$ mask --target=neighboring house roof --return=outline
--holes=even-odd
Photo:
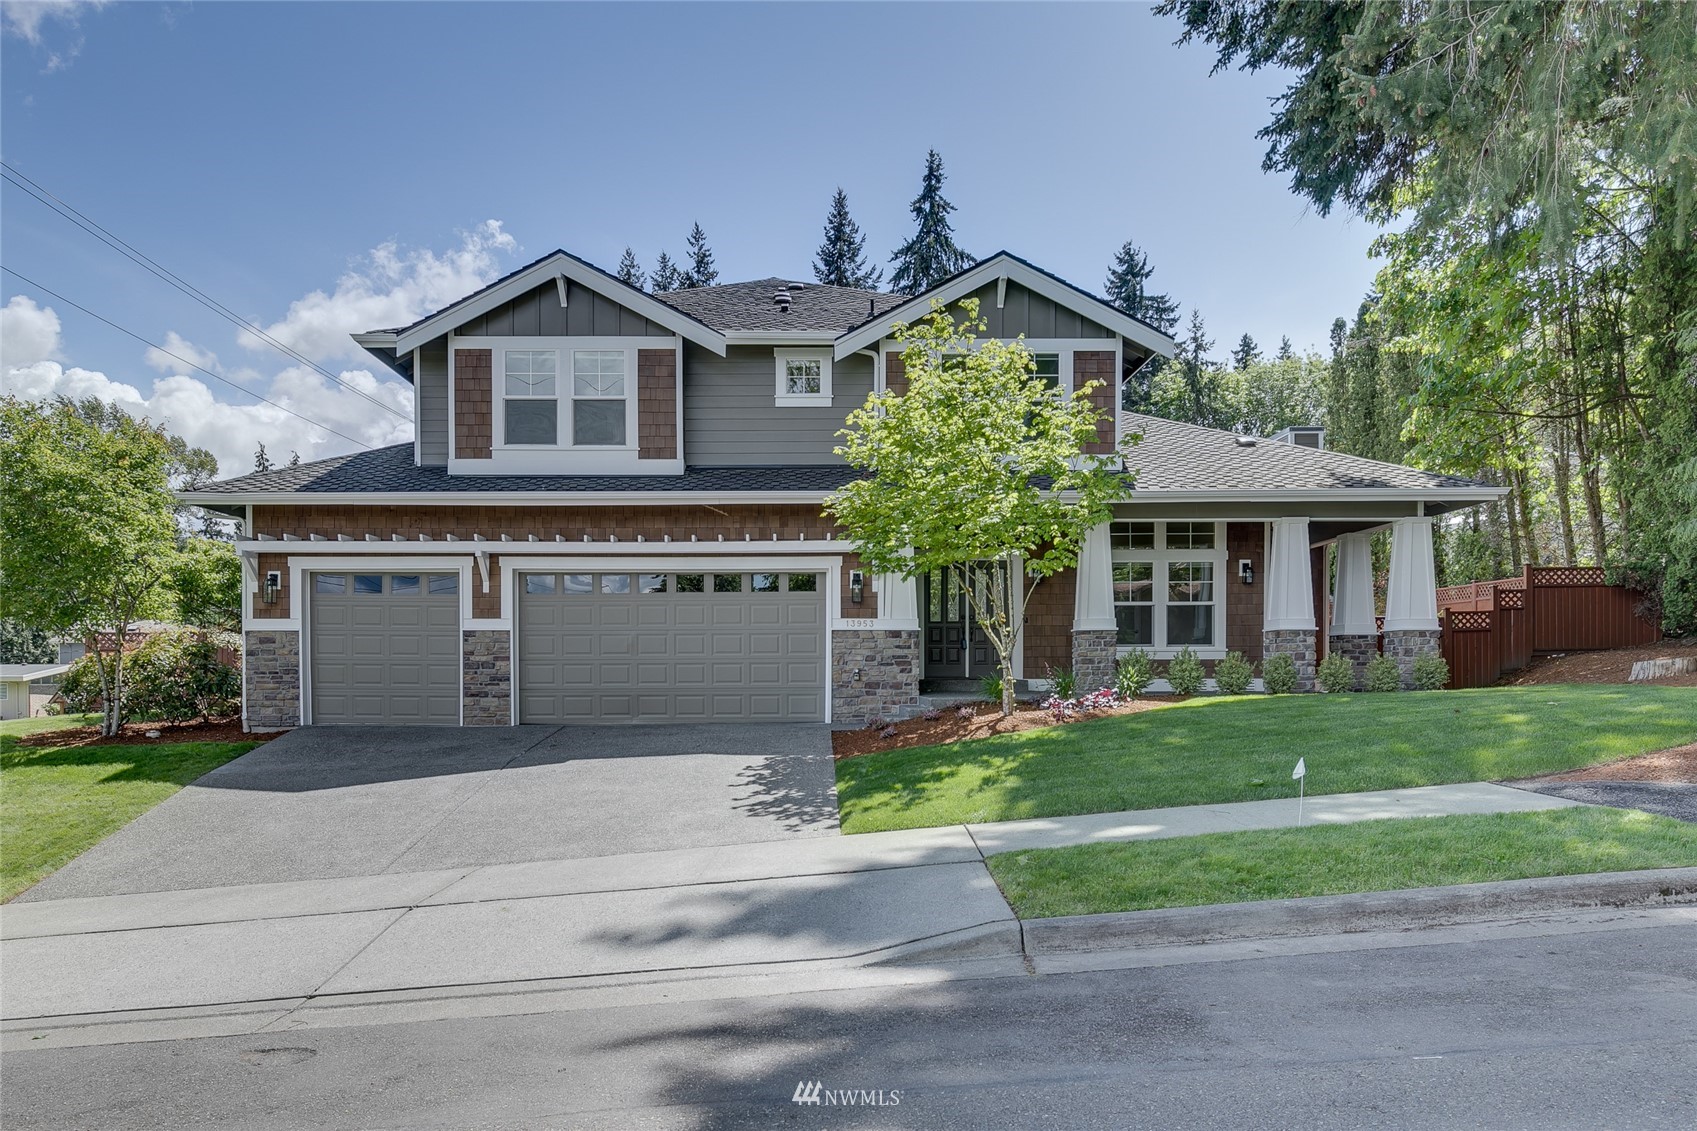
[[[69,670],[70,664],[0,664],[0,682],[16,682],[37,680],[62,674]]]
[[[403,444],[240,476],[181,493],[184,501],[214,506],[240,499],[291,494],[317,496],[413,494],[492,495],[519,492],[543,492],[568,494],[686,492],[707,494],[749,492],[823,492],[833,490],[856,477],[856,471],[844,465],[689,467],[680,475],[449,475],[444,467],[416,467],[411,444]]]
[[[1235,433],[1134,413],[1121,413],[1126,432],[1142,433],[1142,440],[1127,454],[1126,465],[1137,472],[1135,494],[1219,492],[1302,492],[1383,490],[1443,492],[1483,492],[1478,497],[1495,498],[1503,489],[1460,476],[1430,472],[1333,451],[1309,448],[1261,438],[1247,444]]]
[[[927,315],[933,301],[948,305],[1001,278],[1010,279],[1062,305],[1075,310],[1159,355],[1172,356],[1177,343],[1167,334],[1072,283],[1004,250],[981,260],[904,303],[865,319],[838,338],[834,346],[838,359],[866,347],[886,336],[894,322],[912,322]]]
[[[907,295],[773,278],[656,293],[657,299],[724,333],[812,333],[830,339],[882,312],[908,302]],[[785,312],[774,299],[781,289],[789,295],[789,309]]]

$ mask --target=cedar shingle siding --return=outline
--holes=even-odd
[[[676,354],[674,350],[643,349],[638,351],[638,439],[640,459],[674,459],[678,457]]]
[[[1225,576],[1217,581],[1225,588],[1226,644],[1228,650],[1237,650],[1254,663],[1262,658],[1265,581],[1264,556],[1265,527],[1260,523],[1227,523]],[[1249,559],[1255,574],[1255,584],[1245,586],[1237,576],[1238,560]]]
[[[454,456],[460,459],[489,459],[491,454],[492,418],[492,351],[487,349],[454,350],[454,409],[455,433]]]
[[[1115,416],[1117,412],[1117,384],[1114,378],[1115,354],[1111,351],[1075,351],[1073,355],[1073,376],[1074,388],[1081,388],[1091,380],[1101,382],[1090,394],[1089,400],[1100,415],[1097,425],[1097,440],[1084,446],[1086,454],[1111,454],[1115,449]]]

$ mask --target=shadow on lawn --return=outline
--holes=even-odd
[[[0,771],[43,770],[64,767],[114,767],[113,771],[98,779],[99,783],[145,781],[184,786],[244,752],[251,743],[203,743],[144,746],[109,746],[21,747],[9,743],[0,748]]]

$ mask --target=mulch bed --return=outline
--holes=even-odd
[[[1616,781],[1679,783],[1697,783],[1697,742],[1678,747],[1590,767],[1545,776],[1534,780],[1542,782]]]
[[[1527,667],[1500,680],[1498,685],[1515,686],[1560,683],[1627,683],[1632,665],[1635,661],[1692,655],[1697,646],[1697,639],[1685,640],[1667,640],[1651,645],[1599,651],[1575,652],[1536,658]],[[1697,687],[1697,673],[1642,682],[1647,686],[1676,686]]]
[[[202,722],[174,724],[151,722],[127,722],[118,736],[102,736],[97,726],[81,727],[17,736],[17,746],[33,748],[57,748],[82,746],[133,745],[158,745],[187,742],[231,743],[236,742],[264,742],[281,732],[243,732],[239,716]],[[150,737],[148,732],[157,732],[158,737]]]
[[[834,731],[832,738],[834,757],[839,760],[860,755],[924,745],[943,744],[1058,725],[1054,715],[1028,703],[1018,704],[1015,713],[1003,718],[998,704],[986,703],[961,703],[975,712],[968,718],[960,717],[957,707],[945,708],[938,719],[916,718],[893,724],[896,733],[890,737],[882,737],[879,730],[867,728]],[[1113,707],[1075,716],[1067,722],[1137,713],[1167,703],[1181,701],[1185,696],[1152,695]]]

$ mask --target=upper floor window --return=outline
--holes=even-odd
[[[1060,357],[1059,353],[1037,353],[1032,356],[1035,364],[1035,377],[1050,390],[1057,390],[1061,389],[1062,379]]]
[[[502,349],[501,443],[507,446],[627,447],[630,409],[627,373],[629,351],[621,349]],[[561,366],[569,371],[569,388],[563,388]]]
[[[776,405],[830,405],[832,399],[831,378],[831,352],[826,350],[788,351],[779,350],[776,355]]]

